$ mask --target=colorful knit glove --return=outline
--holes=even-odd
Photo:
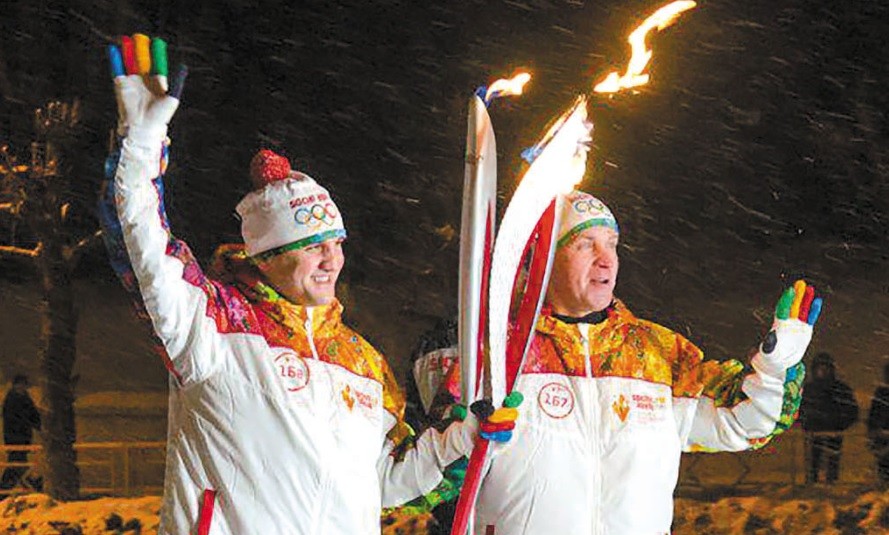
[[[161,142],[166,137],[167,127],[179,104],[187,72],[185,66],[180,66],[169,87],[167,79],[168,67],[166,42],[158,38],[151,39],[143,34],[135,34],[131,37],[123,36],[119,45],[113,44],[108,46],[110,66],[115,85],[115,92],[118,109],[118,134],[152,146]]]
[[[761,344],[760,349],[762,357],[769,368],[777,367],[784,370],[800,362],[812,338],[813,328],[819,317],[822,309],[822,299],[815,296],[815,288],[798,279],[792,287],[786,289],[777,304],[773,326]]]
[[[479,433],[482,438],[490,441],[503,443],[509,441],[512,437],[513,431],[518,414],[518,408],[524,399],[521,392],[514,391],[504,399],[503,407],[495,410],[490,400],[484,399],[475,402],[469,407],[480,423],[479,428]]]

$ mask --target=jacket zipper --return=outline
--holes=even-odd
[[[319,359],[313,337],[313,330],[312,319],[313,307],[307,307],[306,310],[307,318],[304,324],[309,345],[312,352],[313,357],[317,360]]]
[[[326,505],[328,490],[330,483],[330,476],[328,470],[323,470],[322,480],[319,494],[319,498],[314,508],[311,524],[312,528],[312,533],[322,533],[324,529],[321,524],[322,513]],[[306,307],[306,317],[304,324],[307,339],[312,353],[312,357],[316,360],[320,360],[315,344],[314,339],[312,315],[313,315],[313,307]],[[333,392],[333,384],[332,379],[328,372],[328,391]]]
[[[591,421],[590,430],[590,442],[594,461],[593,482],[594,493],[592,507],[593,514],[591,530],[593,534],[600,535],[604,533],[602,518],[601,501],[603,494],[603,485],[601,468],[602,464],[601,460],[600,411],[598,389],[593,378],[591,362],[591,347],[589,337],[590,324],[578,324],[584,351],[585,376],[588,384],[587,392],[589,396]]]

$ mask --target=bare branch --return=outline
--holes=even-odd
[[[100,229],[87,236],[80,240],[74,247],[74,251],[77,252],[81,251],[81,250],[91,246],[95,243],[102,237],[103,231]]]
[[[82,256],[88,249],[96,244],[102,238],[103,231],[99,229],[77,242],[74,246],[67,248],[65,256],[69,267],[73,269],[77,264]]]
[[[16,199],[14,200],[0,203],[0,213],[7,213],[16,217],[20,216],[24,205],[24,200],[22,200],[21,195],[11,194],[4,197]]]
[[[0,163],[0,174],[5,178],[17,178],[19,174],[24,173],[28,171],[28,167],[24,165],[19,165],[16,157],[9,151],[9,146],[4,145],[0,147],[0,155],[3,159],[3,163]]]
[[[13,246],[4,246],[0,245],[0,256],[4,255],[24,257],[36,258],[42,253],[42,243],[38,243],[33,249],[29,249]]]
[[[74,254],[78,254],[82,252],[89,247],[91,247],[97,243],[102,237],[102,229],[99,229],[81,240],[74,245]]]

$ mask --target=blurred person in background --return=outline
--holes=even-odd
[[[413,352],[412,379],[408,381],[406,419],[418,432],[434,425],[440,426],[442,421],[447,422],[448,410],[460,400],[459,383],[446,382],[449,372],[459,366],[457,320],[440,319],[433,328],[422,334]],[[432,519],[427,525],[428,535],[448,535],[453,521],[456,503],[465,473],[467,459],[463,458],[451,464],[444,472],[445,478],[435,491],[423,497],[427,508],[432,507]]]
[[[33,432],[41,428],[41,416],[28,392],[29,381],[27,376],[19,374],[14,377],[11,387],[4,400],[2,410],[4,443],[8,446],[26,446],[33,444]],[[9,490],[22,483],[22,479],[28,471],[28,466],[9,466],[4,470],[0,484],[0,489]],[[26,463],[28,459],[28,451],[9,451],[6,458],[9,463]],[[28,486],[32,487],[39,486],[38,481],[28,481]]]
[[[843,443],[843,433],[858,420],[859,408],[852,389],[845,383],[836,377],[836,368],[833,357],[828,352],[821,352],[815,356],[812,362],[810,379],[804,384],[803,397],[800,409],[800,422],[807,435],[807,483],[818,483],[822,468],[826,468],[825,481],[829,484],[835,483],[839,477],[840,460]]]
[[[883,384],[877,387],[872,397],[867,423],[869,446],[876,458],[878,481],[882,488],[889,488],[889,363],[884,365],[882,378]]]

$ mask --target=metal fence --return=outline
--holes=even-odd
[[[807,443],[814,435],[795,428],[780,436],[760,450],[734,453],[699,453],[683,455],[678,493],[712,489],[739,490],[759,488],[766,486],[801,486],[807,483]],[[81,476],[82,493],[116,496],[135,496],[162,493],[165,457],[165,443],[161,441],[130,442],[88,442],[75,444]],[[868,434],[861,427],[843,433],[844,441],[841,456],[839,478],[834,485],[875,486],[878,482],[874,452],[870,451]],[[41,445],[26,446],[0,446],[0,472],[10,468],[24,469],[25,473],[17,488],[0,490],[0,496],[33,491],[42,473],[45,460]],[[28,452],[28,459],[24,462],[8,461],[8,452]]]
[[[820,435],[841,435],[843,439],[839,464],[839,476],[833,486],[876,486],[879,482],[876,467],[876,457],[870,446],[870,438],[862,424],[842,433],[807,433],[796,427],[777,437],[763,448],[758,450],[732,453],[696,453],[683,455],[679,486],[679,492],[712,489],[729,489],[760,488],[764,486],[801,486],[812,483],[807,476],[810,461],[809,450],[812,439]],[[822,459],[819,483],[824,483],[826,461]]]
[[[119,496],[159,495],[162,491],[165,459],[165,442],[88,442],[74,444],[81,476],[81,492],[88,494]],[[43,448],[39,445],[25,446],[0,446],[0,472],[9,469],[23,472],[18,474],[16,487],[0,490],[0,496],[39,490],[45,463]],[[25,452],[28,456],[26,461],[10,461],[10,452]]]

